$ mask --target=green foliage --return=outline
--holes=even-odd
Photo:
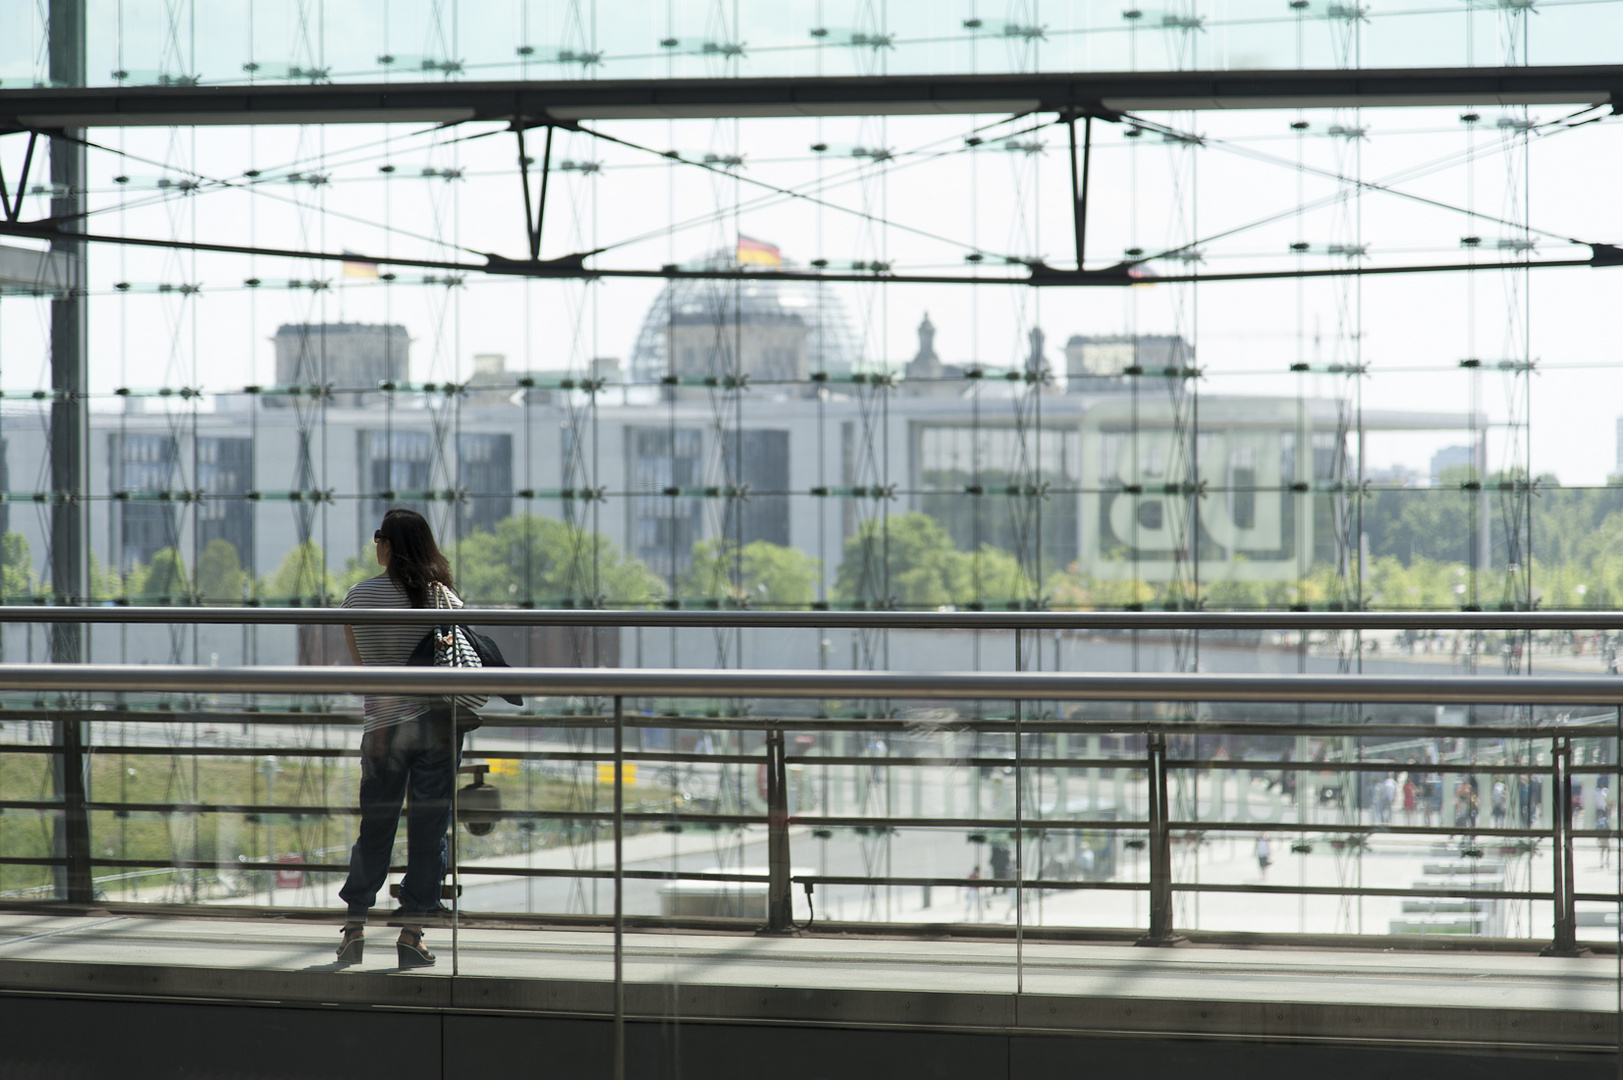
[[[1507,517],[1518,505],[1500,483],[1522,483],[1522,474],[1497,474],[1488,479],[1486,493],[1460,487],[1474,478],[1470,468],[1448,469],[1434,487],[1375,491],[1364,503],[1362,520],[1371,555],[1363,569],[1361,589],[1364,606],[1374,609],[1447,610],[1474,603],[1488,608],[1519,597],[1507,592]],[[1553,477],[1540,477],[1530,508],[1531,523],[1523,519],[1517,531],[1532,531],[1532,586],[1535,603],[1546,609],[1579,607],[1606,608],[1623,604],[1623,482],[1599,489],[1562,489]],[[1328,562],[1318,562],[1301,581],[1258,583],[1202,580],[1202,606],[1211,609],[1283,608],[1302,603],[1314,607],[1354,599]],[[1119,607],[1134,604],[1157,608],[1169,600],[1165,583],[1103,582],[1083,575],[1076,566],[1046,583],[1055,608]],[[1485,526],[1489,563],[1473,570],[1471,556],[1482,545]]]
[[[30,548],[25,537],[14,531],[8,531],[0,539],[0,590],[6,600],[32,597],[35,585]]]
[[[1466,576],[1466,567],[1459,563],[1446,563],[1418,557],[1407,565],[1395,557],[1372,558],[1364,580],[1364,591],[1371,607],[1386,609],[1414,609],[1435,610],[1459,607]]]
[[[319,604],[334,603],[342,597],[335,577],[327,571],[324,551],[311,539],[297,545],[289,551],[275,572],[259,584],[259,597],[270,603],[288,603],[294,600],[315,602]]]
[[[124,594],[124,579],[115,568],[103,567],[92,552],[89,561],[90,595],[95,601],[106,601],[115,599]]]
[[[1030,599],[1031,588],[1029,579],[1022,570],[1015,555],[1005,550],[987,544],[981,546],[977,568],[975,555],[962,552],[962,557],[970,562],[970,593],[961,595],[956,603],[963,604],[979,598],[990,604]],[[978,589],[974,586],[977,574],[979,579]]]
[[[1280,606],[1275,601],[1278,583],[1221,579],[1204,584],[1204,607],[1215,610],[1257,610]]]
[[[1528,520],[1507,520],[1518,508],[1515,493],[1501,486],[1525,483],[1525,474],[1515,471],[1488,476],[1484,492],[1463,489],[1460,485],[1473,479],[1472,469],[1448,469],[1432,488],[1379,491],[1364,504],[1364,530],[1369,535],[1371,560],[1363,584],[1371,607],[1453,608],[1469,602],[1496,606],[1505,596],[1507,532],[1532,530],[1532,593],[1544,608],[1615,606],[1623,601],[1623,484],[1616,478],[1605,488],[1562,488],[1552,475],[1538,478]],[[1474,583],[1471,577],[1472,554],[1481,546],[1487,547],[1488,565],[1479,567]]]
[[[223,538],[217,538],[209,543],[199,557],[196,574],[197,591],[205,601],[240,601],[243,596],[243,589],[247,576],[242,569],[239,556],[235,546]]]
[[[614,544],[601,534],[591,533],[555,519],[526,515],[503,519],[492,532],[479,531],[459,542],[450,552],[461,595],[468,603],[515,604],[634,607],[664,599],[664,584],[639,561],[625,558]]]
[[[1170,583],[1138,581],[1130,579],[1101,579],[1082,573],[1078,564],[1072,564],[1067,570],[1052,574],[1044,592],[1054,610],[1120,609],[1134,607],[1153,609],[1188,607],[1193,589],[1187,585],[1174,589]],[[1335,594],[1335,576],[1329,566],[1318,566],[1306,578],[1298,581],[1251,581],[1223,579],[1201,581],[1201,607],[1212,610],[1282,610],[1301,604],[1320,607]]]
[[[1149,606],[1159,599],[1155,589],[1148,582],[1128,580],[1105,580],[1081,573],[1078,564],[1074,564],[1067,570],[1054,573],[1046,584],[1045,593],[1056,610],[1081,610],[1125,608],[1134,605]]]
[[[360,555],[349,557],[338,577],[337,595],[344,596],[350,588],[364,580],[378,576],[383,570],[376,560],[375,550],[368,550]]]
[[[96,804],[191,803],[245,807],[273,803],[291,807],[309,801],[311,791],[353,792],[360,778],[360,762],[283,758],[271,793],[267,791],[264,757],[207,756],[173,759],[159,754],[87,755],[85,783]],[[110,808],[90,811],[91,850],[100,858],[172,861],[197,859],[235,864],[241,856],[260,860],[283,854],[302,854],[310,861],[321,861],[319,852],[353,840],[352,826],[341,816],[263,817],[238,813],[205,814],[130,810],[122,815]],[[596,790],[583,794],[575,781],[543,775],[537,762],[523,764],[524,781],[492,776],[508,803],[543,811],[590,809]],[[173,900],[172,885],[219,882],[216,870],[131,875],[126,866],[96,866],[97,891],[111,900]],[[534,834],[520,830],[516,821],[504,821],[486,838],[460,837],[466,858],[578,843],[582,832],[570,833],[568,822],[545,821]],[[50,859],[55,853],[52,812],[11,810],[0,815],[0,858]],[[43,754],[0,754],[0,789],[8,798],[48,801],[55,796],[50,757]],[[51,866],[0,864],[0,892],[50,884],[54,872]],[[632,795],[665,806],[671,795],[647,769]],[[269,880],[263,874],[225,874],[226,882],[262,893]],[[405,828],[400,829],[395,857],[404,860]],[[639,824],[643,830],[658,829],[658,822]]]
[[[847,539],[834,586],[837,601],[874,607],[895,603],[907,608],[930,608],[977,603],[997,606],[1030,598],[1033,588],[1012,554],[985,544],[978,553],[957,550],[944,526],[925,514],[914,512],[862,523],[857,533]]]
[[[1480,525],[1480,493],[1462,490],[1461,484],[1474,478],[1474,470],[1463,466],[1444,470],[1435,486],[1428,488],[1387,489],[1378,491],[1364,503],[1362,529],[1369,536],[1371,557],[1394,556],[1407,565],[1418,558],[1439,562],[1462,562],[1469,559],[1474,525]]]
[[[191,588],[186,567],[178,552],[173,547],[166,547],[156,552],[150,565],[144,568],[138,567],[133,569],[126,579],[129,597],[139,600],[168,600],[190,598]]]
[[[126,578],[115,569],[103,566],[92,552],[89,556],[89,596],[96,601],[109,601],[121,598],[125,595]],[[146,570],[138,565],[131,571],[130,580],[131,585],[138,585],[145,577]],[[53,583],[45,581],[36,585],[37,592],[42,595],[50,595]],[[27,547],[26,541],[22,541],[24,551]]]
[[[1567,607],[1613,608],[1623,604],[1623,510],[1613,510],[1597,521],[1588,520],[1587,507],[1575,510],[1571,505],[1563,505],[1564,500],[1556,500],[1546,513],[1553,521],[1540,532],[1540,518],[1535,518],[1535,537],[1539,554],[1532,562],[1532,586],[1546,608]],[[1590,496],[1612,494],[1608,492],[1570,492]]]
[[[822,566],[818,560],[796,549],[757,540],[741,547],[722,540],[706,540],[694,544],[690,566],[679,579],[678,592],[682,597],[727,598],[737,605],[785,607],[806,607],[815,600]]]

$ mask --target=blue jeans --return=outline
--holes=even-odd
[[[401,908],[407,912],[431,912],[440,906],[441,886],[447,870],[447,830],[450,822],[457,764],[460,758],[461,735],[453,754],[448,717],[431,713],[396,725],[368,732],[362,740],[362,775],[359,797],[361,816],[359,835],[351,851],[349,875],[339,895],[347,905],[349,922],[363,923],[388,877],[394,841],[407,790],[412,795],[407,818],[408,846],[407,870],[401,886]]]

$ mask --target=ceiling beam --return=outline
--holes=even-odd
[[[717,281],[788,280],[820,282],[1030,286],[1035,287],[1133,287],[1160,284],[1372,276],[1558,268],[1603,268],[1623,266],[1623,250],[1606,244],[1579,244],[1592,252],[1588,258],[1377,266],[1171,274],[1146,273],[1127,263],[1085,272],[1052,268],[1039,263],[1024,263],[1026,273],[942,274],[879,273],[751,267],[742,268],[666,266],[659,268],[585,266],[594,253],[582,253],[549,260],[517,260],[487,253],[484,263],[297,249],[288,249],[125,235],[73,233],[76,242],[333,262],[349,261],[438,270],[555,280],[616,278],[713,280]],[[64,235],[49,221],[0,223],[0,235],[53,240]]]
[[[227,86],[56,88],[0,90],[0,131],[98,127],[496,121],[530,124],[581,120],[872,115],[991,114],[1042,111],[1113,118],[1126,111],[1363,107],[1609,104],[1623,99],[1623,65],[1548,67],[1293,71],[1177,72],[567,81],[561,82],[418,82]]]

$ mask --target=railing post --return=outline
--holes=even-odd
[[[775,727],[767,732],[768,873],[768,933],[784,933],[790,931],[793,925],[788,802],[784,735],[781,729]]]
[[[1023,942],[1024,926],[1024,858],[1023,723],[1023,700],[1017,698],[1013,701],[1015,750],[1014,771],[1015,826],[1014,835],[1015,908],[1016,920],[1016,994],[1024,994]],[[1013,635],[1015,650],[1015,671],[1023,671],[1022,631],[1016,629]]]
[[[1165,734],[1159,731],[1150,731],[1147,737],[1148,835],[1150,914],[1148,933],[1137,941],[1138,945],[1157,946],[1176,944],[1181,940],[1173,928],[1172,879],[1169,820],[1169,800]]]
[[[1549,956],[1574,956],[1581,952],[1576,941],[1575,888],[1575,863],[1572,833],[1572,745],[1570,736],[1557,736],[1553,741],[1552,763],[1554,767],[1553,786],[1556,804],[1552,809],[1552,829],[1554,849],[1553,868],[1553,896],[1554,922],[1552,943],[1542,954]]]
[[[94,902],[94,888],[91,867],[91,836],[87,810],[86,765],[83,741],[84,723],[76,718],[64,718],[51,725],[59,750],[55,786],[62,803],[58,854],[65,862],[57,871],[57,896],[72,904],[89,904]]]
[[[624,772],[623,697],[615,696],[613,700],[614,742],[613,827],[614,845],[614,932],[613,955],[614,999],[612,1080],[625,1080],[625,999],[624,976],[624,855],[623,851],[624,829]]]

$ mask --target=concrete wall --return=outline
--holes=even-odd
[[[0,998],[0,1071],[10,1080],[203,1080],[350,1080],[383,1076],[393,1080],[501,1080],[534,1076],[592,1080],[611,1077],[612,1023],[571,1017],[154,1002],[14,996]],[[1041,1080],[1075,1077],[1133,1077],[1148,1080],[1252,1080],[1273,1075],[1335,1080],[1477,1075],[1504,1080],[1601,1080],[1617,1075],[1613,1055],[1550,1052],[1526,1055],[1449,1053],[1315,1042],[1281,1043],[1227,1039],[1014,1035],[996,1032],[855,1029],[834,1025],[686,1022],[628,1022],[625,1076],[653,1080]]]

